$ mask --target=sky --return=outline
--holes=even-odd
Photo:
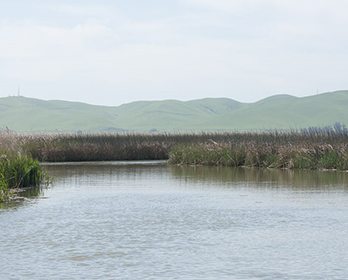
[[[113,106],[140,100],[190,100],[211,97],[225,97],[244,102],[254,102],[275,94],[289,94],[300,97],[348,88],[348,1],[342,0],[126,0],[0,0],[0,98],[18,94],[18,84],[22,96],[48,100],[65,100]]]

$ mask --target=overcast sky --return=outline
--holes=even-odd
[[[348,0],[145,0],[0,0],[0,96],[16,95],[19,83],[23,96],[48,100],[55,99],[86,102],[91,104],[114,105],[140,100],[161,100],[168,99],[189,100],[210,97],[226,97],[245,102],[254,102],[270,95],[283,94],[302,96],[348,88]]]

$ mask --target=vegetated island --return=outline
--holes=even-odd
[[[245,132],[241,133],[157,134],[24,134],[7,131],[0,132],[0,201],[8,201],[14,193],[13,189],[39,185],[43,182],[45,175],[39,162],[111,161],[132,160],[168,160],[169,164],[178,165],[199,165],[267,168],[312,169],[348,170],[348,130],[345,125],[337,124],[323,128],[311,128],[288,132],[274,131],[258,133]]]

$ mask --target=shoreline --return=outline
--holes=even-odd
[[[248,132],[217,133],[155,134],[24,134],[10,132],[0,133],[0,185],[1,195],[0,200],[6,200],[11,190],[20,187],[39,186],[46,179],[42,169],[43,165],[56,164],[92,164],[96,161],[100,164],[126,164],[167,163],[173,165],[216,166],[249,167],[280,169],[317,170],[335,172],[348,172],[348,135],[347,131],[319,130],[314,133],[306,131],[280,132],[275,131],[258,133]]]

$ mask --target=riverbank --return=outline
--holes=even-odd
[[[235,133],[139,134],[22,134],[6,131],[0,133],[0,186],[3,199],[11,195],[11,189],[15,188],[39,185],[45,176],[38,162],[68,162],[91,161],[120,161],[143,160],[165,160],[174,165],[186,165],[245,166],[264,168],[321,169],[348,170],[348,135],[347,130],[329,129],[307,130],[289,132]]]
[[[41,162],[66,162],[89,161],[114,161],[137,160],[168,160],[172,163],[186,163],[177,158],[180,149],[191,155],[190,149],[200,158],[205,157],[211,158],[213,154],[219,158],[215,160],[203,160],[197,164],[226,164],[230,156],[235,162],[238,167],[241,163],[241,156],[245,158],[244,165],[261,166],[259,167],[270,166],[269,162],[274,162],[268,157],[278,156],[278,161],[273,166],[278,167],[293,166],[283,162],[289,155],[294,153],[298,155],[297,160],[307,161],[303,158],[308,158],[318,160],[318,157],[324,156],[324,160],[345,160],[345,153],[348,140],[348,133],[331,130],[320,130],[316,132],[306,130],[298,132],[296,131],[287,133],[283,132],[245,133],[212,133],[160,134],[55,134],[32,134],[28,135],[16,134],[12,136],[14,142],[29,155]],[[306,167],[306,163],[294,164],[299,168]],[[195,160],[187,160],[187,164],[193,164]],[[225,160],[221,160],[223,155],[227,156]],[[338,162],[338,166],[343,164]]]

